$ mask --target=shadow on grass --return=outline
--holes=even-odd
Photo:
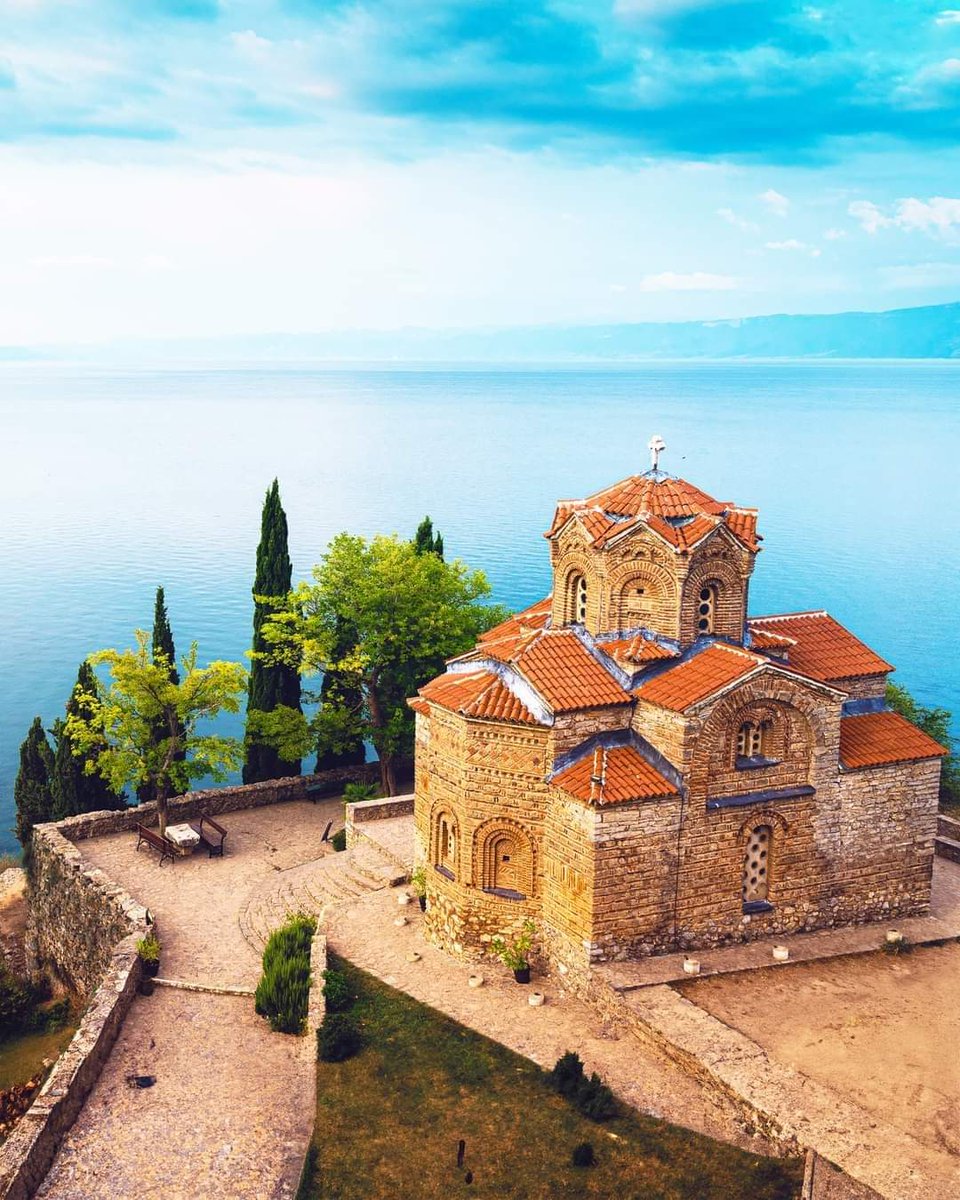
[[[318,1095],[314,1153],[299,1200],[448,1200],[453,1196],[534,1200],[616,1197],[620,1200],[792,1200],[799,1195],[802,1172],[800,1161],[761,1158],[632,1110],[599,1125],[586,1119],[546,1086],[546,1073],[536,1065],[373,978],[342,959],[332,959],[331,966],[345,974],[356,997],[351,1011],[364,1034],[364,1050],[344,1063],[318,1063]],[[585,1141],[593,1144],[598,1164],[585,1169],[572,1166],[572,1150]],[[457,1165],[459,1140],[466,1142],[462,1168]]]

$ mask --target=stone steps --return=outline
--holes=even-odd
[[[281,926],[290,914],[303,911],[324,920],[327,909],[354,901],[362,895],[404,882],[407,875],[373,845],[361,844],[347,851],[327,856],[282,872],[252,896],[239,914],[239,926],[245,939],[259,954],[273,930]]]

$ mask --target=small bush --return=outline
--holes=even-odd
[[[584,1071],[582,1062],[576,1052],[566,1052],[557,1062],[547,1076],[548,1085],[559,1094],[569,1099],[573,1099],[584,1078]]]
[[[597,1073],[593,1073],[589,1080],[583,1079],[574,1098],[574,1103],[581,1114],[594,1121],[600,1122],[616,1116],[618,1111],[615,1099],[609,1087],[603,1084],[601,1079]]]
[[[911,954],[913,947],[906,937],[901,937],[893,941],[884,940],[881,944],[881,949],[889,956],[901,956]]]
[[[318,1056],[322,1061],[334,1063],[344,1061],[359,1052],[362,1046],[362,1035],[356,1023],[349,1015],[341,1013],[330,1013],[325,1016],[323,1023],[317,1033],[318,1043]]]
[[[574,1147],[571,1157],[572,1166],[582,1168],[594,1166],[597,1160],[595,1154],[592,1144],[588,1142],[583,1142]]]
[[[340,1012],[350,1007],[354,998],[351,992],[345,975],[339,971],[328,969],[323,972],[324,982],[323,990],[326,1008],[327,1012]]]
[[[336,852],[346,851],[346,828],[341,828],[331,837],[330,842]]]
[[[0,1029],[3,1036],[17,1032],[29,1027],[34,1015],[34,1010],[42,998],[41,992],[26,980],[18,979],[8,970],[0,959]]]
[[[297,914],[290,917],[285,925],[271,935],[264,950],[262,962],[263,972],[255,994],[255,1009],[258,1014],[267,1017],[274,1031],[297,1034],[302,1033],[308,1010],[310,980],[310,946],[316,927],[315,919],[304,914]]]
[[[343,794],[345,801],[350,803],[367,801],[377,798],[379,790],[377,786],[371,783],[352,782],[345,785]]]

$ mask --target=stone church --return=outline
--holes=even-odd
[[[547,534],[553,571],[553,594],[490,631],[410,702],[416,713],[415,813],[418,860],[427,867],[429,934],[454,953],[472,955],[533,917],[544,952],[571,972],[605,961],[923,912],[929,904],[942,747],[884,704],[890,665],[823,610],[748,617],[748,585],[760,547],[756,510],[721,501],[658,468],[663,442],[652,440],[653,468],[580,500],[560,501]]]

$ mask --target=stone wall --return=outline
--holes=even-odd
[[[140,964],[135,947],[140,929],[116,943],[91,1002],[70,1044],[58,1060],[36,1099],[0,1150],[0,1200],[29,1200],[42,1182],[67,1132],[74,1122],[99,1075],[135,996],[140,979]]]

